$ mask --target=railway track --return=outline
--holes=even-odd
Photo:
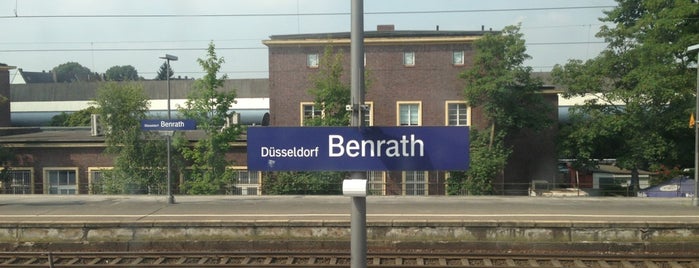
[[[65,267],[252,267],[348,267],[350,263],[350,255],[345,253],[289,252],[204,252],[197,253],[187,252],[63,252],[49,253],[27,252],[0,253],[0,267],[48,267],[52,268]],[[588,267],[679,268],[689,267],[699,268],[699,257],[687,256],[660,257],[656,256],[595,256],[533,255],[478,255],[447,253],[368,253],[367,258],[368,267]]]

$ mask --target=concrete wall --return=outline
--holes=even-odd
[[[350,223],[345,221],[256,221],[222,222],[100,222],[4,223],[0,224],[0,251],[79,251],[200,250],[347,250],[350,237]],[[592,222],[535,222],[403,221],[367,222],[367,241],[369,250],[387,251],[416,250],[475,252],[493,252],[520,251],[530,254],[560,252],[646,253],[663,254],[682,252],[695,255],[699,248],[699,224],[616,222],[612,223]]]

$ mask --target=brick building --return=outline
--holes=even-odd
[[[477,129],[487,125],[478,107],[469,107],[463,96],[464,82],[458,75],[471,66],[475,51],[472,43],[487,32],[481,31],[396,31],[392,25],[383,25],[372,31],[365,32],[365,65],[372,82],[366,92],[365,102],[370,108],[366,121],[369,126],[426,126],[467,125]],[[286,35],[276,35],[262,42],[269,47],[270,126],[302,126],[304,119],[322,115],[313,104],[313,96],[307,92],[312,86],[310,78],[318,69],[319,61],[327,45],[344,54],[344,69],[349,77],[350,32]],[[519,147],[527,147],[529,153],[523,155],[515,153],[512,158],[522,162],[510,165],[513,169],[506,170],[505,177],[496,182],[498,192],[505,194],[524,194],[531,179],[555,176],[556,168],[552,133],[548,133],[545,140],[534,137],[516,141]],[[387,171],[369,173],[371,192],[386,195],[445,195],[445,180],[450,174],[446,171]],[[554,102],[558,100],[556,95],[552,93],[549,99]],[[532,157],[531,152],[541,152]]]
[[[373,126],[426,126],[465,125],[480,129],[487,126],[478,107],[469,107],[463,96],[464,82],[458,75],[471,66],[475,51],[471,45],[486,32],[480,31],[397,31],[391,26],[382,26],[378,30],[365,32],[365,63],[372,82],[366,94],[366,103],[371,108],[365,120]],[[25,122],[38,122],[33,117],[54,112],[51,108],[60,103],[85,105],[100,83],[50,84],[39,85],[12,85],[12,97],[13,111],[9,111],[9,104],[0,104],[0,145],[12,148],[17,158],[11,170],[13,193],[33,194],[90,194],[101,170],[113,167],[113,157],[104,154],[104,137],[91,135],[90,128],[55,129],[32,126],[19,128],[9,127],[11,112],[13,121],[26,118]],[[269,47],[269,81],[227,81],[223,90],[237,88],[239,109],[244,109],[257,119],[269,108],[271,126],[300,126],[307,117],[321,116],[322,111],[316,110],[308,90],[311,86],[310,77],[318,71],[318,63],[326,46],[332,45],[335,50],[344,52],[345,69],[349,78],[349,57],[350,33],[329,33],[325,34],[277,35],[262,42]],[[557,173],[554,143],[555,129],[542,133],[525,133],[510,141],[515,149],[502,178],[495,182],[497,194],[526,194],[531,180],[552,180]],[[372,194],[389,195],[444,195],[449,171],[394,171],[372,172],[368,174]],[[234,161],[239,178],[235,194],[258,194],[264,179],[261,172],[247,170],[245,140],[235,143],[227,158]],[[156,110],[164,104],[162,81],[141,81]],[[173,81],[173,103],[181,102],[191,86],[192,81]],[[0,65],[0,93],[10,95],[9,74],[7,65]],[[545,94],[552,104],[557,105],[557,94]],[[196,133],[192,133],[191,141],[197,141]]]

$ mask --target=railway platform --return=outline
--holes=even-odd
[[[174,250],[325,250],[341,251],[349,249],[350,231],[350,198],[341,196],[176,196],[176,204],[168,204],[165,196],[79,196],[1,195],[0,200],[0,251],[131,251]],[[637,252],[641,254],[699,254],[699,208],[692,206],[692,200],[680,198],[512,197],[437,197],[371,196],[367,199],[367,235],[369,251],[391,251],[546,252],[569,251],[588,252]]]

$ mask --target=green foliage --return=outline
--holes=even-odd
[[[323,55],[320,60],[318,71],[310,79],[313,87],[307,91],[314,96],[314,104],[316,108],[323,111],[323,116],[304,120],[305,126],[349,126],[351,114],[344,107],[351,103],[351,87],[347,78],[342,76],[344,72],[343,63],[343,52],[334,50],[332,46],[326,46]],[[347,172],[278,172],[272,174],[265,184],[265,190],[267,194],[341,194],[342,180],[347,177]]]
[[[144,193],[160,193],[165,186],[165,181],[167,170],[162,167],[166,167],[165,143],[162,138],[150,132],[141,132],[140,127],[140,120],[145,119],[149,104],[148,100],[141,85],[137,84],[119,84],[111,82],[103,84],[98,90],[95,102],[101,118],[101,122],[106,130],[105,139],[107,146],[105,152],[116,155],[113,171],[105,172],[101,187],[107,194]]]
[[[545,102],[539,91],[542,85],[542,80],[531,76],[532,68],[527,66],[523,66],[525,60],[531,58],[526,52],[523,34],[519,33],[519,26],[507,26],[498,34],[492,34],[488,33],[474,43],[477,52],[474,58],[474,66],[462,73],[461,77],[466,80],[467,86],[464,92],[466,99],[472,107],[481,107],[489,120],[500,130],[504,131],[510,135],[520,129],[526,128],[539,130],[551,125],[552,121],[549,115],[553,108]]]
[[[507,139],[517,134],[519,130],[524,129],[540,130],[551,125],[552,121],[550,116],[552,109],[538,92],[543,84],[540,80],[531,76],[532,68],[523,66],[525,60],[531,58],[526,52],[523,34],[519,33],[519,26],[508,26],[500,33],[492,34],[488,33],[473,43],[477,52],[474,58],[474,66],[460,75],[467,83],[464,93],[467,102],[473,107],[480,107],[490,124],[489,132],[483,133],[472,130],[470,148],[470,166],[462,189],[455,184],[447,192],[457,192],[464,189],[470,194],[479,195],[493,193],[492,179],[500,175],[512,150],[506,144]]]
[[[346,172],[276,172],[268,175],[262,192],[269,195],[335,195],[342,194],[342,181],[346,176]]]
[[[2,189],[0,189],[0,193],[10,193],[11,182],[12,178],[9,175],[9,171],[11,170],[12,162],[15,158],[15,154],[11,149],[6,147],[0,146],[0,184],[2,185]]]
[[[62,112],[58,115],[52,117],[50,124],[52,126],[64,126],[68,127],[77,126],[89,126],[91,122],[91,114],[98,114],[98,110],[95,106],[90,106],[90,107],[71,113]]]
[[[216,90],[222,87],[226,76],[216,77],[225,59],[217,57],[213,42],[209,44],[206,58],[197,60],[199,64],[207,74],[195,82],[194,90],[189,95],[184,107],[179,110],[185,118],[194,119],[197,123],[197,127],[205,132],[206,136],[190,147],[181,140],[178,141],[178,147],[185,159],[191,161],[191,175],[186,179],[184,187],[186,192],[190,194],[220,194],[225,193],[227,187],[234,184],[236,179],[233,171],[226,168],[230,164],[224,156],[230,147],[229,143],[235,141],[242,131],[242,127],[238,125],[231,125],[226,128],[227,118],[233,115],[229,112],[230,107],[235,104],[236,91],[222,92]]]
[[[105,76],[107,81],[134,81],[139,80],[138,73],[134,66],[128,65],[122,66],[112,66],[106,71]]]
[[[464,183],[464,188],[469,195],[486,195],[493,194],[494,190],[492,182],[494,178],[501,174],[504,167],[507,163],[507,159],[511,153],[511,149],[507,148],[504,144],[502,137],[497,137],[491,141],[490,133],[486,132],[480,132],[476,130],[472,130],[470,134],[471,140],[470,160],[471,164],[467,173],[468,178]],[[504,134],[501,131],[500,135]]]
[[[343,73],[344,71],[342,63],[343,55],[342,50],[334,54],[332,46],[327,46],[319,63],[318,72],[312,76],[311,80],[314,88],[309,89],[309,93],[315,97],[314,104],[317,109],[323,110],[323,116],[305,120],[305,124],[309,126],[349,126],[351,113],[346,110],[345,106],[351,103],[350,97],[351,95],[351,88],[348,81],[343,81]]]
[[[689,66],[696,61],[696,51],[688,55],[685,50],[688,46],[699,43],[699,6],[691,1],[670,1],[650,0],[646,1],[618,1],[619,5],[613,10],[606,12],[601,21],[611,26],[603,25],[597,35],[609,43],[608,47],[595,58],[587,61],[571,60],[563,66],[556,65],[552,72],[557,84],[567,85],[566,96],[582,96],[595,95],[596,99],[589,100],[571,111],[571,123],[563,129],[562,157],[579,159],[580,163],[589,163],[592,158],[616,158],[618,166],[632,170],[646,169],[654,165],[663,164],[671,166],[690,163],[692,130],[687,127],[687,121],[693,108],[694,90],[696,74]],[[632,179],[634,193],[638,188],[638,177]]]
[[[174,72],[171,65],[170,67],[167,63],[168,62],[164,62],[160,67],[155,78],[153,79],[158,80],[167,80],[168,77],[172,77],[174,74]]]
[[[65,82],[84,81],[88,81],[93,79],[91,71],[87,68],[76,62],[66,62],[68,63],[61,64],[53,68],[53,72],[56,76],[57,82]]]

